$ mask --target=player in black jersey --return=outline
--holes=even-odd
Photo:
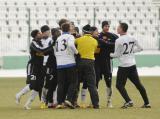
[[[57,85],[57,66],[56,59],[53,48],[47,53],[44,54],[47,55],[48,55],[48,59],[46,65],[46,81],[45,88],[48,89],[46,100],[47,105],[48,103],[48,108],[51,108],[56,107],[57,103],[57,89],[56,91]],[[60,35],[60,31],[56,28],[52,28],[51,31],[52,38],[53,42],[54,45],[57,39]]]
[[[99,35],[99,41],[100,51],[96,56],[96,66],[97,82],[97,87],[99,82],[99,81],[102,76],[104,76],[104,78],[106,85],[107,89],[106,87],[107,103],[107,107],[112,107],[111,97],[112,95],[112,86],[111,88],[112,82],[112,58],[110,57],[110,53],[114,52],[114,50],[115,42],[118,37],[116,34],[109,32],[109,29],[110,25],[108,21],[103,21],[102,24],[102,31]]]
[[[25,109],[30,109],[30,105],[31,103],[35,98],[38,95],[39,89],[40,91],[43,84],[43,73],[44,73],[42,65],[43,63],[43,58],[44,54],[40,52],[36,52],[33,47],[30,47],[30,60],[28,61],[27,68],[27,80],[26,82],[27,84],[20,92],[16,94],[16,103],[19,104],[20,102],[20,100],[21,96],[27,93],[31,90],[31,95],[25,105]],[[41,39],[41,32],[38,30],[34,30],[31,33],[32,38],[33,36],[33,40],[31,44],[34,42],[37,46],[41,47],[42,45],[40,41]]]

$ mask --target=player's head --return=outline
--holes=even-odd
[[[48,25],[45,25],[41,27],[42,37],[44,38],[48,38],[50,35],[50,29]]]
[[[52,37],[58,37],[62,34],[61,33],[58,28],[53,28],[52,27],[51,32]]]
[[[70,24],[70,30],[71,34],[75,34],[76,32],[74,22],[69,22]]]
[[[124,34],[126,34],[128,30],[128,24],[126,23],[119,23],[119,25],[117,29],[117,33],[121,35]]]
[[[75,30],[78,35],[79,33],[79,28],[77,27],[75,27]]]
[[[42,36],[40,31],[36,29],[31,32],[31,37],[35,40],[41,39]]]
[[[70,33],[76,38],[80,37],[79,30],[79,28],[78,27],[74,27],[74,30]]]
[[[83,34],[91,34],[91,27],[88,23],[87,25],[85,25],[82,29]]]
[[[71,25],[69,24],[71,23],[64,23],[64,25],[63,23],[61,27],[62,31],[63,32],[70,32]]]
[[[63,19],[60,20],[58,24],[59,24],[60,30],[62,25],[63,24],[69,22],[68,20],[63,18]]]
[[[52,28],[51,31],[52,39],[54,42],[54,44],[57,39],[61,34],[61,33],[59,29],[60,28]]]
[[[103,21],[102,24],[102,28],[103,32],[108,32],[110,27],[110,25],[108,21]]]
[[[99,35],[98,28],[94,26],[92,27],[91,28],[91,33],[93,37],[99,37],[97,36]]]

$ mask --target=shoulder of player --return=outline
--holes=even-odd
[[[48,37],[47,41],[48,39],[48,41],[52,41],[52,37]]]
[[[118,43],[122,42],[124,40],[122,39],[124,38],[120,37],[115,41]]]
[[[77,42],[85,37],[83,36],[80,37],[75,39],[76,43]]]

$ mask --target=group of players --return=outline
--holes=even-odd
[[[119,58],[120,63],[117,74],[117,79],[116,86],[122,96],[126,100],[122,108],[127,108],[133,106],[133,102],[128,95],[125,86],[128,77],[137,88],[142,96],[144,103],[143,108],[151,108],[145,89],[141,83],[137,72],[135,59],[133,54],[142,50],[137,41],[133,38],[127,35],[128,25],[125,23],[120,23],[117,29],[118,34],[120,34],[120,37],[113,33],[109,32],[110,25],[108,21],[102,21],[102,32],[99,33],[97,27],[88,25],[85,25],[82,30],[83,34],[80,35],[78,27],[75,27],[74,23],[66,19],[61,19],[59,22],[59,28],[54,28],[50,29],[47,25],[42,26],[40,31],[36,29],[31,32],[31,36],[33,39],[30,45],[30,59],[27,65],[27,78],[26,85],[21,91],[16,94],[16,103],[19,104],[21,97],[31,91],[31,94],[24,106],[25,109],[31,109],[30,106],[32,102],[38,94],[41,102],[41,108],[55,108],[59,109],[68,107],[72,109],[81,107],[91,107],[99,110],[99,102],[98,87],[100,79],[104,79],[106,84],[106,97],[107,107],[112,107],[112,58]],[[85,104],[87,89],[89,91],[91,99],[91,103],[87,106]],[[81,105],[79,105],[77,101],[80,90],[80,83],[84,83],[81,90]]]

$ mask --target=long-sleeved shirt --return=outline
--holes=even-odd
[[[38,47],[41,47],[37,41],[35,40],[34,39],[31,43],[30,48],[30,59],[28,63],[34,64],[36,66],[42,66],[44,57],[44,53],[40,52],[38,51],[40,50],[36,50],[40,48]]]
[[[119,66],[122,67],[128,67],[132,66],[136,64],[135,57],[134,53],[139,52],[143,50],[141,46],[139,45],[137,40],[134,38],[130,36],[126,35],[124,35],[120,36],[116,41],[115,46],[115,52],[110,54],[110,56],[114,58],[118,58],[119,60]]]
[[[45,61],[47,67],[50,67],[55,68],[56,66],[56,60],[53,48],[54,42],[50,40],[51,41],[47,43],[49,44],[45,46],[42,46],[38,45],[36,41],[32,41],[31,46],[30,46],[32,50],[32,53],[34,51],[35,52],[41,56],[42,59],[43,57],[43,66]]]
[[[54,50],[57,62],[57,69],[66,68],[71,67],[76,65],[75,59],[74,55],[77,54],[78,54],[78,52],[75,46],[75,38],[73,37],[74,36],[68,33],[63,33],[61,36],[60,35],[56,41],[54,48]]]
[[[116,34],[109,32],[103,33],[105,32],[101,32],[99,35],[99,42],[100,52],[98,56],[101,58],[99,59],[106,59],[104,60],[109,59],[110,59],[110,53],[113,53],[114,52],[115,44],[116,39],[118,39],[118,36]]]

